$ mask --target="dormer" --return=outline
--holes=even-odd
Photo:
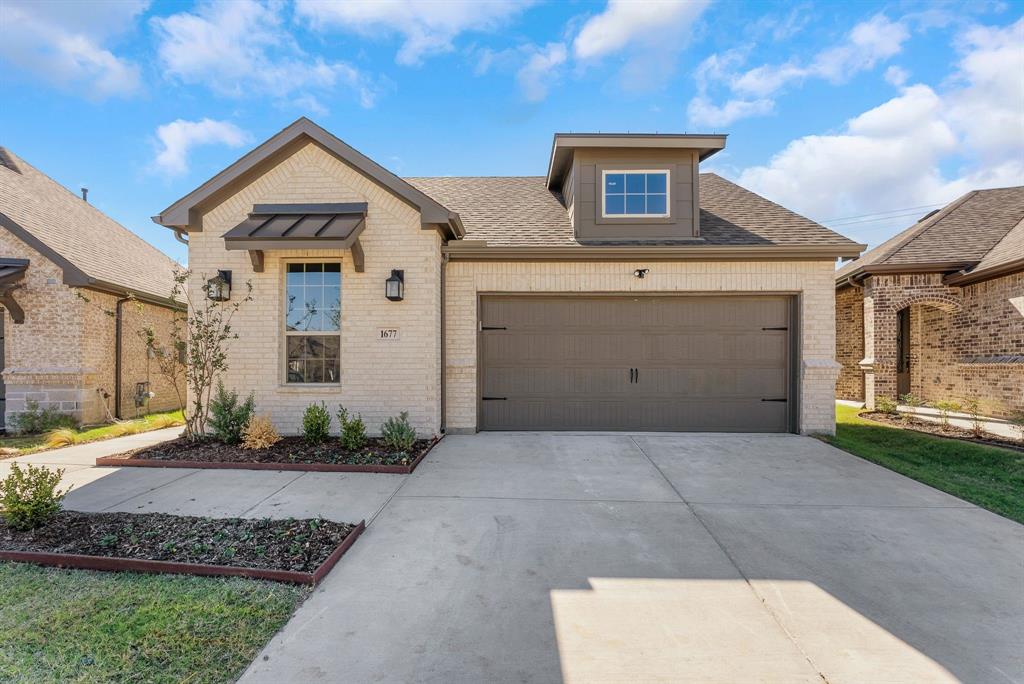
[[[553,142],[547,177],[547,188],[562,194],[577,241],[584,243],[616,243],[640,241],[694,241],[700,239],[699,182],[699,163],[725,147],[726,136],[712,134],[555,134]]]

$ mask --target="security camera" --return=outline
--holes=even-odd
[[[646,276],[650,269],[642,268],[644,269],[638,269],[634,270],[633,275],[638,278],[642,279],[646,277]]]

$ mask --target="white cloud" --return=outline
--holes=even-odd
[[[304,97],[307,90],[329,91],[340,85],[354,92],[363,107],[373,107],[379,87],[360,70],[345,62],[330,62],[305,54],[284,26],[279,3],[264,4],[253,0],[235,0],[229,3],[202,2],[195,10],[151,19],[159,39],[158,55],[167,75],[189,84],[202,84],[222,95],[238,97],[253,92],[282,97],[298,92]]]
[[[884,74],[884,79],[892,85],[899,87],[905,84],[909,77],[909,73],[904,69],[896,65],[889,66]]]
[[[20,0],[4,0],[0,5],[0,56],[27,71],[38,75],[58,87],[81,92],[90,99],[100,100],[115,96],[130,96],[141,90],[140,69],[135,63],[114,54],[105,44],[129,30],[148,5],[148,0],[110,0],[91,3],[51,3]]]
[[[157,128],[156,135],[161,146],[155,159],[156,167],[169,174],[178,175],[188,171],[188,154],[191,149],[200,145],[222,144],[237,148],[249,141],[249,135],[230,122],[205,118],[199,121],[190,121],[179,119]]]
[[[561,43],[549,43],[546,47],[539,49],[535,48],[525,65],[517,73],[517,81],[524,96],[528,101],[537,102],[545,98],[553,82],[557,80],[557,69],[567,61],[567,50],[565,45]]]
[[[620,73],[620,82],[628,90],[642,90],[661,84],[674,70],[677,55],[686,45],[693,26],[709,4],[709,0],[662,0],[658,2],[639,2],[631,0],[609,0],[604,11],[586,20],[573,42],[573,53],[576,59],[585,62],[598,60],[621,52],[626,54],[625,63]]]
[[[818,52],[807,64],[794,59],[780,64],[765,64],[739,73],[736,68],[745,60],[746,52],[734,51],[706,59],[697,70],[698,93],[689,107],[694,124],[726,125],[740,118],[770,113],[773,109],[772,97],[788,84],[812,78],[820,78],[836,84],[844,82],[861,72],[872,69],[879,63],[899,53],[903,44],[909,37],[909,32],[903,22],[894,22],[881,13],[854,26],[840,44]],[[723,85],[729,92],[727,103],[720,106],[714,104],[707,93],[716,85]]]
[[[950,80],[953,88],[941,93],[922,83],[903,88],[901,94],[847,122],[838,134],[805,136],[791,142],[766,164],[745,169],[737,175],[740,183],[786,206],[817,219],[887,210],[900,207],[945,203],[972,189],[1024,184],[1024,91],[1019,75],[1024,72],[1024,19],[1004,28],[974,28],[964,34],[960,64]]]
[[[377,37],[382,34],[400,34],[404,41],[396,56],[397,63],[416,66],[428,55],[452,51],[455,37],[467,31],[491,31],[510,20],[532,4],[534,0],[489,0],[485,2],[429,1],[419,0],[350,0],[343,2],[332,0],[296,0],[296,13],[310,21],[313,26],[320,29],[338,27],[356,31],[366,36]]]

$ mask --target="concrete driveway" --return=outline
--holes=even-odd
[[[447,437],[412,476],[380,486],[367,479],[335,491],[335,499],[366,495],[380,505],[366,533],[245,673],[243,682],[860,682],[1024,682],[1024,527],[813,440],[790,435],[490,434]],[[309,480],[312,508],[330,503]]]

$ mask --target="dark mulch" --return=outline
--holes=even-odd
[[[976,443],[1024,451],[1024,444],[985,432],[981,436],[977,436],[970,430],[953,425],[944,426],[940,423],[876,411],[872,412],[868,411],[859,414],[863,417],[885,424],[929,434],[968,441]]]
[[[24,532],[13,530],[0,519],[0,550],[72,554],[306,572],[314,572],[345,539],[356,526],[320,519],[219,519],[151,513],[96,513],[62,511],[38,530]]]
[[[124,454],[125,458],[178,461],[247,463],[276,463],[408,466],[433,446],[435,440],[417,440],[409,452],[393,452],[378,438],[369,439],[364,447],[357,451],[347,451],[336,437],[319,444],[311,444],[298,436],[288,436],[267,449],[246,450],[239,445],[230,445],[214,439],[191,441],[181,438]]]

